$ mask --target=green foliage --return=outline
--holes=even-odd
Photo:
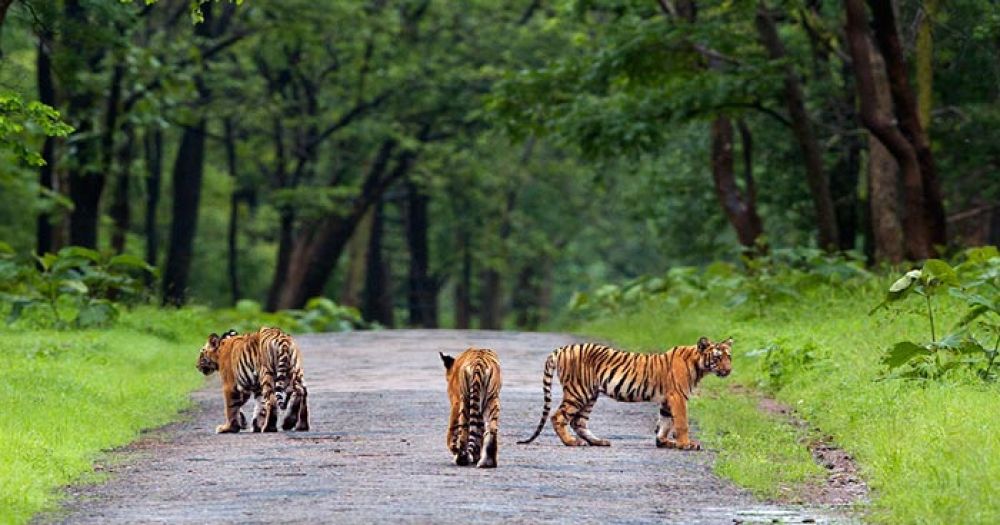
[[[805,291],[801,301],[780,301],[763,310],[763,317],[747,317],[739,311],[721,307],[715,296],[682,305],[656,301],[616,316],[610,315],[572,327],[574,331],[614,341],[626,349],[650,349],[696,341],[699,336],[734,337],[734,371],[725,383],[706,377],[700,394],[693,397],[692,413],[698,437],[726,458],[724,470],[716,463],[716,471],[762,493],[781,493],[789,484],[781,476],[788,454],[800,454],[807,468],[812,463],[800,441],[783,446],[788,429],[762,427],[770,417],[755,411],[733,408],[747,403],[728,388],[734,382],[749,387],[774,385],[773,395],[856,459],[872,491],[872,501],[863,507],[865,523],[994,523],[1000,520],[1000,504],[989,490],[973,490],[969,487],[989,487],[1000,475],[1000,423],[994,415],[1000,408],[996,383],[984,383],[971,368],[959,367],[949,372],[950,381],[877,381],[885,368],[881,362],[885,341],[919,340],[927,335],[927,320],[911,314],[889,320],[864,314],[882,298],[891,282],[880,278],[867,285],[855,287],[824,285]],[[959,323],[969,310],[965,301],[944,292],[935,297],[935,317],[942,327]],[[800,360],[794,355],[806,349],[811,355],[808,366],[785,367],[776,384],[762,354],[746,355],[773,345],[782,353],[781,365]],[[771,478],[768,462],[783,465]],[[744,437],[757,434],[744,428],[762,429],[759,440]],[[715,420],[710,433],[702,426],[704,420]]]
[[[231,328],[241,332],[255,331],[262,326],[271,326],[295,333],[320,332],[333,332],[372,328],[371,324],[365,322],[356,308],[339,305],[327,298],[312,298],[303,309],[284,310],[277,312],[264,312],[260,304],[255,301],[247,299],[240,300],[234,308],[212,310],[206,314],[213,322],[213,330],[218,331]]]
[[[922,269],[908,272],[889,287],[885,300],[871,312],[894,305],[914,294],[925,298],[926,313],[931,335],[930,342],[921,344],[911,341],[901,341],[894,344],[885,354],[882,361],[888,368],[890,377],[941,380],[952,370],[963,366],[974,370],[981,379],[992,382],[998,378],[994,368],[1000,346],[1000,255],[995,247],[969,249],[964,255],[964,261],[954,268],[946,262],[934,259],[925,262]],[[939,340],[937,336],[932,298],[940,295],[946,290],[953,297],[965,303],[967,312],[956,324],[952,331]]]
[[[746,353],[746,357],[761,358],[762,380],[759,385],[769,392],[776,392],[781,390],[791,379],[802,376],[803,372],[811,368],[818,359],[816,346],[812,343],[807,343],[800,348],[794,348],[794,343],[785,339],[781,339],[770,342],[762,348]]]
[[[40,154],[30,146],[32,139],[39,136],[50,137],[65,137],[72,132],[73,128],[62,121],[58,111],[51,107],[36,101],[25,101],[22,95],[4,89],[0,94],[0,150],[8,150],[17,161],[35,167],[46,164]],[[9,176],[0,169],[0,177]]]
[[[33,261],[20,263],[15,260],[9,246],[0,246],[0,302],[9,305],[8,324],[18,321],[27,309],[33,312],[32,320],[46,326],[61,328],[73,327],[80,328],[107,325],[115,320],[120,312],[119,304],[134,304],[146,299],[148,292],[142,278],[146,274],[156,274],[155,270],[137,257],[125,254],[110,256],[82,247],[65,247],[56,254],[35,255]]]
[[[776,249],[761,255],[741,257],[742,267],[724,262],[716,262],[702,269],[694,267],[673,267],[665,275],[654,277],[646,276],[628,281],[621,285],[605,284],[591,293],[575,292],[568,305],[571,312],[587,317],[611,315],[639,307],[649,302],[665,302],[676,305],[684,305],[700,299],[712,298],[728,308],[736,309],[744,315],[761,318],[768,307],[783,302],[801,300],[805,292],[821,287],[834,285],[852,288],[864,286],[871,277],[858,256],[850,253],[841,255],[824,253],[820,250],[808,248]]]

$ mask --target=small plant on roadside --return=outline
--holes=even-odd
[[[788,341],[778,340],[770,343],[763,347],[747,353],[747,357],[762,358],[760,364],[764,373],[760,386],[768,392],[778,392],[796,375],[812,367],[818,359],[816,346],[810,342],[799,348],[793,347]]]
[[[929,329],[930,341],[925,343],[906,341],[897,342],[887,351],[882,360],[889,370],[889,377],[941,379],[950,371],[963,366],[973,369],[981,379],[993,382],[997,377],[995,369],[1000,348],[1000,257],[995,246],[966,250],[964,261],[955,267],[941,260],[932,259],[925,262],[922,269],[909,271],[890,286],[884,300],[869,313],[873,313],[913,296],[922,297]],[[946,292],[966,303],[967,311],[951,332],[939,339],[934,310],[935,298]],[[981,336],[986,336],[990,340],[984,342]]]
[[[125,254],[110,256],[103,255],[94,250],[80,247],[65,247],[55,254],[49,253],[26,262],[19,262],[8,245],[0,245],[0,302],[9,305],[6,322],[11,325],[28,312],[34,313],[33,320],[58,328],[75,327],[82,328],[105,325],[114,321],[119,316],[119,305],[137,303],[149,298],[141,277],[145,274],[155,273],[155,269],[137,257]]]

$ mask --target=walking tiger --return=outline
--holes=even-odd
[[[498,423],[500,408],[500,391],[502,380],[500,365],[496,353],[492,350],[471,348],[454,357],[438,352],[446,368],[447,390],[451,405],[446,440],[448,448],[452,454],[456,465],[463,466],[478,462],[478,468],[497,468],[498,442]]]
[[[519,444],[530,443],[540,434],[550,411],[551,401],[551,384],[554,371],[558,370],[563,390],[563,400],[551,419],[554,430],[566,446],[578,446],[586,444],[594,446],[609,446],[610,442],[594,435],[588,428],[588,421],[593,406],[600,394],[625,402],[652,401],[660,403],[660,416],[655,439],[657,446],[689,450],[700,449],[700,444],[690,439],[687,412],[687,401],[693,390],[704,375],[711,372],[720,377],[728,376],[732,369],[731,358],[732,338],[717,344],[702,336],[695,346],[676,346],[662,354],[643,354],[624,352],[604,345],[591,343],[564,346],[553,351],[545,362],[543,380],[544,403],[542,417],[533,435]],[[574,438],[567,430],[568,424],[580,438]]]
[[[292,337],[278,329],[264,327],[257,331],[241,335],[231,330],[221,337],[213,333],[201,350],[196,367],[207,376],[218,370],[222,383],[226,422],[216,427],[216,433],[238,432],[247,427],[247,420],[240,410],[252,394],[257,402],[252,425],[254,432],[276,432],[278,411],[288,409],[282,424],[283,430],[305,431],[309,429],[309,419],[306,387],[304,381],[301,356],[298,347]]]

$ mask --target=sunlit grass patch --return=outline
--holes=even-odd
[[[140,430],[168,423],[188,402],[187,393],[201,384],[202,379],[193,367],[198,338],[187,337],[178,342],[122,328],[103,331],[69,332],[46,331],[6,333],[0,342],[0,402],[6,408],[0,412],[0,523],[24,523],[36,512],[51,506],[58,498],[57,489],[91,472],[92,461],[106,449],[128,443],[137,437]]]
[[[727,381],[767,390],[853,455],[872,491],[873,500],[867,519],[888,523],[1000,523],[1000,499],[993,497],[993,487],[1000,476],[1000,391],[969,372],[956,371],[944,382],[885,379],[881,357],[895,341],[928,339],[926,320],[914,314],[868,315],[868,311],[882,299],[878,288],[862,290],[825,291],[767,309],[761,318],[704,301],[683,308],[649,304],[631,313],[586,323],[578,331],[613,340],[626,349],[641,350],[693,343],[701,334],[714,338],[735,336],[734,374],[725,380],[708,377],[691,415],[701,430],[700,438],[719,452],[716,471],[759,494],[773,495],[810,478],[805,445],[788,438],[788,426],[756,410],[720,384]],[[941,326],[952,326],[965,311],[960,304],[943,297],[935,312]],[[784,465],[772,475],[762,464],[763,458]]]

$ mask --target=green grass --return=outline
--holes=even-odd
[[[794,407],[800,415],[854,455],[874,493],[868,520],[887,523],[1000,523],[1000,498],[995,498],[993,486],[1000,478],[1000,390],[994,385],[984,385],[970,375],[958,374],[947,382],[925,384],[895,380],[879,380],[881,354],[891,343],[906,339],[923,341],[929,338],[926,320],[916,315],[902,315],[889,319],[883,314],[867,315],[868,310],[881,299],[874,285],[866,291],[825,290],[800,302],[768,307],[761,318],[749,318],[741,311],[701,302],[685,308],[649,305],[633,313],[584,324],[577,330],[612,340],[629,349],[665,348],[676,344],[691,344],[702,334],[714,338],[735,337],[734,374],[725,380],[706,378],[702,395],[691,411],[701,430],[701,439],[721,451],[716,470],[761,494],[773,495],[810,478],[814,472],[790,428],[754,410],[751,404],[719,386],[725,381],[768,387],[778,399]],[[760,356],[749,355],[768,345],[776,345],[791,357],[775,381]],[[935,311],[939,327],[950,327],[962,312],[958,305],[944,298]],[[805,353],[812,359],[806,365],[798,364]]]
[[[0,412],[0,523],[23,523],[40,510],[51,508],[58,500],[58,489],[92,471],[92,463],[104,450],[130,442],[139,435],[140,430],[168,423],[188,402],[188,393],[204,381],[193,366],[204,331],[198,327],[205,325],[191,312],[162,312],[146,309],[127,315],[115,329],[87,331],[7,331],[0,340],[0,403],[4,407]]]

